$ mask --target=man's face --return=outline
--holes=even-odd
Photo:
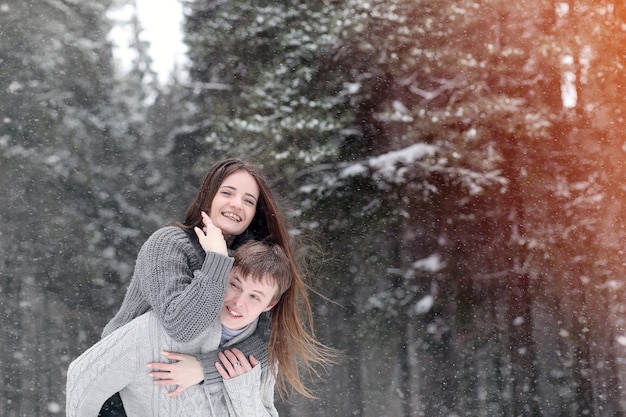
[[[229,275],[224,303],[220,315],[220,323],[231,330],[238,330],[243,328],[257,319],[262,312],[269,311],[276,303],[274,299],[278,289],[274,282],[268,283],[272,280],[266,279],[256,282],[241,275],[237,268],[233,268]]]

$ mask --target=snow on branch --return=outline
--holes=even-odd
[[[399,150],[395,150],[390,152],[373,157],[366,161],[349,166],[341,171],[339,177],[343,178],[361,175],[372,170],[374,178],[390,180],[394,182],[400,182],[407,167],[426,157],[430,157],[435,155],[438,148],[435,146],[423,143],[417,143]],[[398,167],[403,166],[403,168]]]
[[[409,146],[365,159],[357,162],[332,164],[325,164],[314,170],[308,170],[309,174],[315,172],[315,182],[301,187],[299,191],[309,194],[328,195],[338,188],[343,187],[348,179],[358,177],[368,177],[375,181],[381,190],[387,189],[392,184],[401,186],[418,184],[423,187],[428,187],[428,177],[434,174],[438,174],[467,189],[470,195],[478,195],[484,192],[484,188],[496,185],[505,188],[509,182],[501,174],[501,170],[493,170],[484,172],[449,164],[453,159],[440,155],[441,147],[424,143],[416,143]],[[430,190],[436,192],[437,187],[433,185]]]

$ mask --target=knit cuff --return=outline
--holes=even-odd
[[[271,316],[268,312],[260,315],[255,332],[247,338],[228,347],[229,349],[236,348],[243,352],[246,357],[253,356],[259,361],[263,368],[267,367],[268,363],[268,347]],[[218,356],[218,351],[212,351],[197,356],[197,359],[201,362],[205,376],[204,383],[209,383],[221,382],[222,378],[215,367],[215,363],[219,361]]]
[[[224,385],[230,396],[233,397],[233,393],[237,393],[237,395],[258,395],[260,389],[261,367],[257,365],[249,371],[244,374],[224,381]]]
[[[219,282],[225,287],[229,274],[234,262],[234,258],[219,254],[215,252],[206,252],[206,256],[203,264],[200,270],[201,274],[205,276],[216,277],[214,278],[222,277],[223,282]]]

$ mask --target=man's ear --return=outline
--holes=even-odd
[[[263,311],[264,312],[266,312],[272,309],[278,302],[278,301],[279,300],[275,301],[269,304]]]

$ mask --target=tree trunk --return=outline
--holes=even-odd
[[[531,309],[532,303],[529,291],[529,274],[513,274],[511,280],[507,286],[508,296],[509,346],[511,361],[512,401],[513,417],[537,417],[541,416],[536,399],[536,394],[535,349],[532,334],[532,318]]]

